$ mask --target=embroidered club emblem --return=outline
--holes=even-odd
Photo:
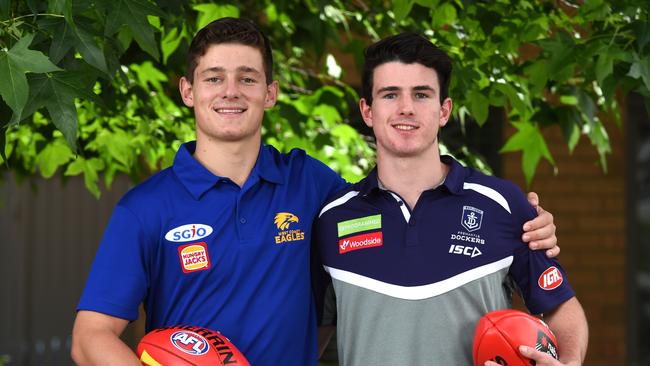
[[[467,231],[472,232],[480,229],[482,221],[483,215],[483,211],[471,206],[463,206],[463,212],[462,217],[461,224]]]

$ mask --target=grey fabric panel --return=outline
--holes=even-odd
[[[472,366],[472,343],[475,325],[482,315],[493,310],[511,307],[511,291],[506,268],[474,281],[441,295],[423,300],[404,300],[385,295],[333,279],[338,311],[337,328],[339,360],[341,366],[423,365]]]

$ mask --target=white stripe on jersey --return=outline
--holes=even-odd
[[[463,188],[466,189],[473,190],[493,200],[499,204],[510,213],[512,213],[510,209],[509,205],[506,199],[500,193],[493,189],[489,187],[482,185],[474,183],[469,183],[465,182]]]
[[[502,259],[467,271],[438,282],[425,285],[415,286],[402,286],[384,282],[355,273],[327,266],[323,266],[326,271],[330,274],[332,278],[363,288],[393,297],[408,300],[420,300],[429,298],[440,295],[453,290],[473,281],[497,272],[502,269],[509,268],[513,261],[513,255]]]

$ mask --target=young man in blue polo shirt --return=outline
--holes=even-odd
[[[366,50],[360,108],[363,119],[374,132],[377,144],[377,167],[364,179],[330,200],[320,212],[314,236],[324,267],[331,277],[336,299],[336,320],[339,360],[341,366],[422,365],[466,366],[472,364],[472,343],[474,328],[479,318],[489,311],[510,307],[512,291],[520,291],[530,312],[542,315],[559,339],[560,363],[545,353],[525,348],[522,353],[537,361],[537,365],[579,365],[583,362],[587,345],[587,323],[582,309],[559,264],[542,253],[529,250],[521,241],[522,224],[536,215],[522,192],[512,183],[464,167],[449,156],[440,156],[437,135],[451,115],[452,101],[447,95],[452,65],[448,56],[420,34],[406,33],[381,40]]]
[[[261,145],[261,126],[264,110],[275,105],[278,89],[277,81],[273,81],[271,49],[267,39],[250,20],[224,18],[209,24],[197,34],[190,47],[187,75],[180,80],[180,90],[184,103],[195,110],[197,141],[181,145],[172,167],[160,172],[128,192],[118,204],[107,227],[79,304],[73,334],[73,359],[80,364],[139,365],[138,357],[118,338],[130,320],[137,320],[139,303],[143,303],[146,314],[146,330],[177,324],[202,326],[220,331],[231,339],[253,365],[315,365],[317,357],[314,305],[310,288],[309,257],[312,222],[327,198],[347,185],[336,173],[298,149],[282,155],[272,147]],[[551,215],[546,214],[532,222],[531,238],[550,248],[556,243]]]

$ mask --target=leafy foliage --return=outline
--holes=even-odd
[[[360,65],[365,44],[406,29],[422,32],[453,56],[455,69],[451,87],[456,119],[464,123],[486,123],[490,106],[503,108],[516,131],[503,147],[502,152],[522,151],[522,168],[529,183],[541,159],[554,163],[541,131],[551,125],[560,125],[571,151],[583,137],[589,140],[599,154],[604,169],[611,148],[602,118],[608,113],[618,118],[618,96],[634,91],[650,99],[650,26],[647,4],[643,1],[519,1],[372,0],[345,2],[339,0],[214,2],[194,0],[183,3],[171,0],[62,0],[34,1],[0,0],[0,152],[5,168],[26,176],[38,172],[45,177],[83,174],[89,191],[98,196],[100,176],[109,186],[116,174],[128,174],[136,181],[170,164],[179,143],[193,138],[193,114],[180,101],[177,90],[178,77],[185,72],[185,52],[195,31],[218,17],[244,15],[256,21],[272,39],[281,94],[277,107],[266,114],[262,138],[284,151],[299,146],[343,174],[348,180],[358,180],[373,163],[371,144],[354,128],[361,125],[356,111],[355,68]],[[475,165],[484,164],[465,148],[457,153]]]

